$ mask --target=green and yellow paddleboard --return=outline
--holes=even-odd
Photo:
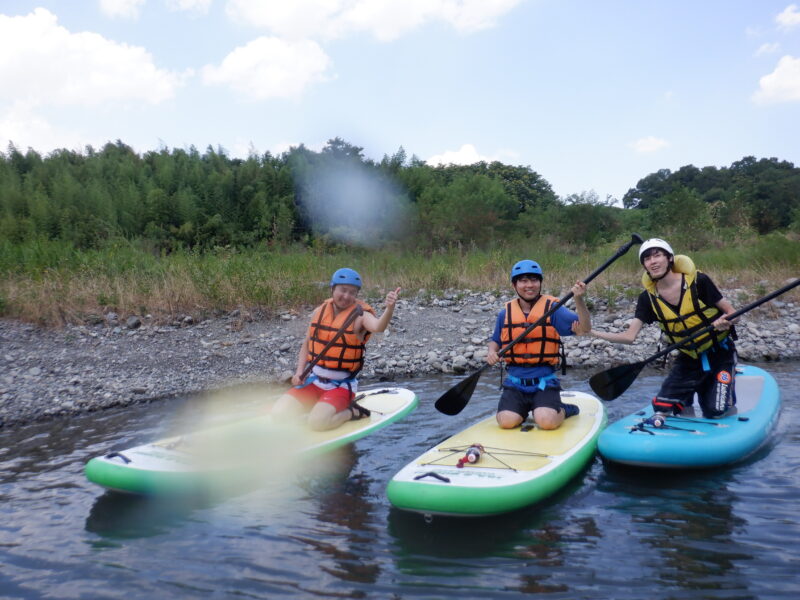
[[[592,395],[580,392],[561,392],[564,402],[578,404],[581,414],[566,419],[559,429],[547,431],[528,426],[508,430],[500,429],[493,416],[475,424],[436,445],[400,470],[387,485],[387,496],[394,507],[427,515],[482,516],[508,512],[537,502],[555,493],[576,475],[594,456],[598,438],[607,421],[605,408],[601,401]],[[476,462],[469,462],[467,452],[477,445],[480,456]]]
[[[311,431],[304,426],[275,422],[269,413],[205,430],[158,441],[92,458],[84,468],[88,480],[110,490],[143,495],[164,495],[236,492],[255,485],[270,474],[266,472],[281,467],[291,468],[305,458],[328,452],[372,433],[404,417],[417,406],[418,398],[413,392],[400,387],[359,392],[359,404],[371,411],[372,416],[345,423],[333,430],[321,432]]]

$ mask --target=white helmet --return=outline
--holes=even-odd
[[[658,238],[651,238],[642,243],[639,250],[639,260],[643,265],[643,255],[647,250],[655,248],[662,249],[672,257],[674,256],[674,252],[670,245],[665,240]]]

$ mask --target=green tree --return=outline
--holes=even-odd
[[[676,246],[693,250],[698,250],[710,244],[716,237],[714,225],[712,221],[710,207],[699,198],[697,193],[685,188],[681,187],[659,199],[655,200],[649,212],[651,231],[658,232],[658,236],[673,240]]]
[[[484,245],[498,238],[508,221],[515,214],[515,201],[505,191],[501,183],[484,175],[473,175],[463,174],[446,184],[435,184],[424,191],[418,201],[419,218],[422,230],[417,233],[424,239],[429,239],[436,245],[455,243],[474,243],[478,245]]]

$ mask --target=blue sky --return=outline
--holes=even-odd
[[[336,135],[363,148],[366,156],[377,160],[401,147],[429,163],[492,160],[531,167],[546,179],[560,196],[593,191],[601,198],[620,197],[641,178],[661,168],[725,166],[748,155],[800,162],[800,4],[768,0],[606,0],[113,0],[41,1],[1,0],[0,5],[0,147],[32,148],[45,154],[57,148],[81,149],[119,139],[141,153],[163,147],[222,147],[232,156],[246,156],[250,151],[279,153],[301,143],[316,150]]]

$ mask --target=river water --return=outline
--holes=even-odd
[[[498,376],[484,373],[468,407],[454,418],[439,414],[432,402],[461,378],[445,376],[394,383],[417,391],[421,406],[403,420],[329,456],[321,464],[327,475],[299,470],[280,489],[187,506],[103,492],[82,476],[88,458],[162,437],[191,417],[192,398],[104,412],[0,432],[0,598],[432,598],[488,599],[540,595],[547,598],[628,599],[759,599],[800,597],[800,370],[797,363],[760,364],[778,379],[784,407],[773,441],[747,462],[726,469],[686,473],[668,473],[607,467],[598,458],[560,493],[540,504],[504,516],[476,519],[436,518],[432,521],[393,509],[384,495],[387,482],[400,467],[440,440],[495,411]],[[662,374],[645,371],[625,394],[607,405],[610,422],[642,406],[659,384]],[[563,380],[564,388],[588,391],[588,372],[572,371]]]

